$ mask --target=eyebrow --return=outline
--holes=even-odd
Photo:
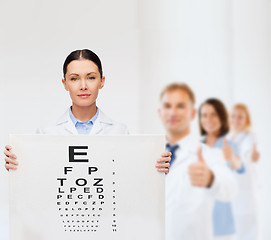
[[[90,72],[85,75],[97,74],[96,75],[98,74],[95,72]],[[78,76],[80,75],[76,73],[72,73],[70,74],[69,75],[69,76],[74,75]]]
[[[89,72],[91,73],[87,73],[87,75],[96,74],[97,76],[97,73],[95,72]]]

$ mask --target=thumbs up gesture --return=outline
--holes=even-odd
[[[224,157],[227,161],[231,161],[233,157],[233,153],[231,147],[229,146],[226,138],[224,138],[223,147],[222,152],[223,150]]]
[[[258,151],[257,152],[257,147],[255,142],[253,145],[252,153],[251,154],[251,158],[252,162],[258,162],[260,155]]]
[[[197,153],[197,162],[193,163],[189,166],[189,174],[191,183],[193,186],[202,187],[209,187],[211,186],[213,182],[214,176],[212,172],[208,167],[202,155],[202,152],[201,147],[199,147]]]

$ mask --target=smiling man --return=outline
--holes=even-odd
[[[214,200],[229,201],[233,199],[237,191],[236,183],[234,177],[226,165],[221,151],[211,149],[207,146],[201,143],[198,138],[191,135],[190,130],[190,124],[196,115],[194,94],[188,85],[181,83],[174,83],[169,85],[161,92],[160,99],[161,104],[158,113],[166,130],[168,151],[172,152],[171,165],[166,178],[166,240],[208,240],[213,238],[212,219],[212,215]]]

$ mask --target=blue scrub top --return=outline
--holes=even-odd
[[[230,202],[222,202],[217,200],[214,207],[213,214],[213,223],[214,235],[216,236],[231,235],[235,233],[235,228],[234,221],[231,204]],[[225,136],[221,136],[214,145],[213,147],[216,148],[222,149],[224,144],[223,145]],[[237,146],[232,142],[228,140],[228,144],[232,149],[232,150],[235,155],[239,155]],[[241,174],[245,172],[245,169],[243,164],[241,169],[236,171],[237,173]],[[230,165],[228,162],[228,166],[230,167]]]

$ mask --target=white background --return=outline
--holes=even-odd
[[[0,126],[1,136],[0,145],[2,150],[7,142],[9,133],[34,133],[37,127],[62,114],[70,104],[69,96],[61,85],[62,65],[67,55],[74,49],[89,48],[98,54],[102,60],[107,83],[99,95],[98,105],[111,117],[128,125],[131,133],[164,133],[157,114],[158,94],[164,85],[173,81],[185,81],[194,89],[197,99],[197,106],[208,97],[219,97],[229,109],[234,103],[241,101],[248,105],[252,114],[253,129],[257,136],[259,149],[262,157],[259,166],[262,190],[261,195],[261,212],[262,239],[266,240],[271,239],[270,219],[271,213],[270,175],[271,163],[268,150],[270,146],[268,137],[271,133],[270,122],[271,87],[270,70],[271,43],[270,39],[271,27],[271,0],[146,0],[105,0],[51,1],[17,0],[13,1],[1,0],[0,5],[0,92],[1,122]],[[0,239],[8,240],[8,174],[3,168],[4,160],[0,172]],[[197,121],[193,122],[193,131],[197,132]]]

